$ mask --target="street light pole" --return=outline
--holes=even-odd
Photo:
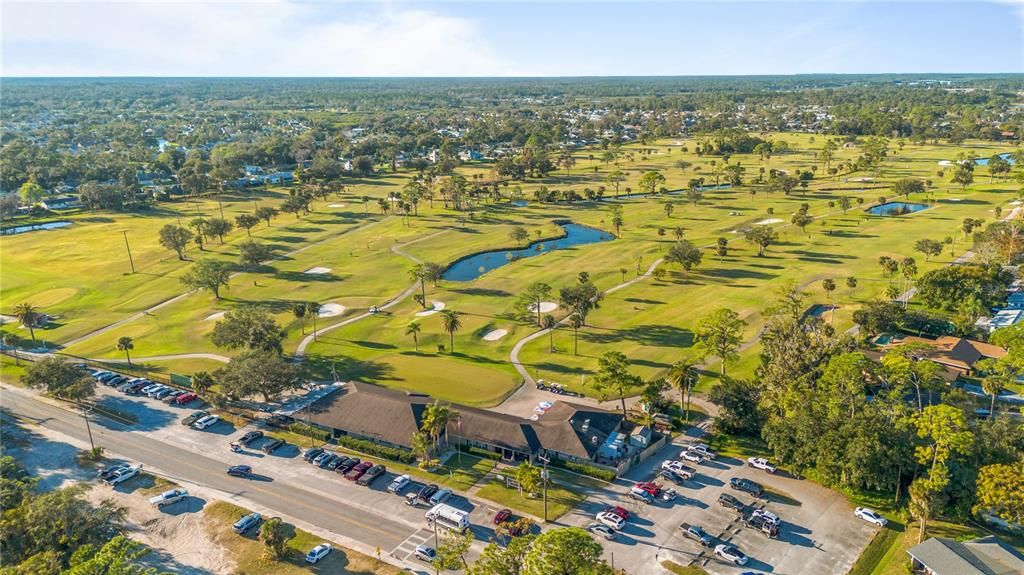
[[[439,545],[438,541],[437,524],[436,518],[431,521],[433,526],[435,543],[434,547],[435,555],[434,562],[435,571],[435,575],[439,575],[438,552]]]
[[[543,464],[542,478],[544,513],[544,522],[547,523],[548,519],[548,502],[547,493],[548,473],[547,466],[550,459],[543,455],[539,455],[538,458]]]
[[[79,400],[78,405],[82,412],[83,417],[85,421],[91,449],[94,452],[96,448],[94,443],[89,420],[88,412]]]
[[[127,236],[127,232],[123,231],[126,247],[131,269],[131,273],[134,274],[135,270],[134,264]]]

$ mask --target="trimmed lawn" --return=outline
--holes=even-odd
[[[603,482],[591,478],[549,467],[549,472],[553,480],[548,487],[548,520],[555,520],[560,517],[585,500],[591,492],[604,486]],[[506,487],[504,481],[494,478],[477,492],[477,496],[491,501],[501,506],[524,512],[540,518],[544,517],[544,504],[542,495],[535,498],[519,494],[518,489]],[[514,468],[505,468],[501,474],[505,475],[514,474]]]
[[[766,445],[760,438],[747,436],[735,435],[730,435],[719,432],[713,435],[708,442],[709,447],[721,456],[739,459],[744,461],[750,457],[762,457],[771,452]]]
[[[675,575],[708,575],[707,571],[700,567],[695,565],[691,566],[683,566],[670,560],[666,560],[661,562],[662,567]]]
[[[414,478],[427,483],[433,483],[456,490],[465,491],[477,484],[494,466],[495,461],[466,454],[462,454],[461,460],[456,456],[449,458],[445,465],[430,471],[422,469],[417,466],[371,456],[345,448],[338,448],[330,446],[333,451],[358,457],[362,460],[385,465],[389,472],[397,474],[407,474]]]
[[[6,383],[14,385],[21,385],[21,378],[25,373],[26,361],[16,362],[15,358],[5,355],[0,355],[0,380]]]
[[[237,565],[237,572],[249,575],[294,575],[312,573],[326,573],[342,575],[397,575],[401,570],[376,559],[332,543],[333,551],[316,565],[309,565],[304,560],[305,554],[324,540],[289,524],[285,524],[289,534],[288,556],[280,561],[264,558],[264,546],[258,541],[258,533],[254,530],[244,536],[234,533],[231,527],[236,520],[251,511],[232,504],[218,501],[207,506],[204,511],[207,521],[207,529],[216,542],[224,547]]]

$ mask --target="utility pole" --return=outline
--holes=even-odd
[[[221,218],[221,219],[225,219],[224,214],[222,201],[219,198],[218,200],[219,207]]]
[[[439,575],[438,552],[439,545],[438,540],[437,523],[436,518],[431,521],[433,527],[435,544],[434,547],[435,553],[435,557],[433,562],[435,569],[435,575]]]
[[[82,404],[81,401],[78,401],[79,408],[82,410],[82,414],[85,421],[89,438],[91,449],[94,452],[96,448],[94,443],[89,420],[88,412]]]
[[[550,460],[545,455],[538,455],[538,459],[543,463],[542,478],[543,494],[544,514],[543,519],[546,524],[548,520],[548,509],[547,486],[549,474],[548,473],[547,466]]]
[[[129,260],[132,274],[136,272],[127,236],[127,232],[123,231],[124,238],[128,255]]]

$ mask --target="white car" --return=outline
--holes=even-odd
[[[700,443],[691,445],[688,450],[694,452],[701,454],[705,459],[715,459],[718,455],[713,451],[705,444]]]
[[[207,428],[215,424],[220,420],[219,416],[215,415],[210,415],[200,419],[193,423],[192,427],[198,430],[202,430]]]
[[[614,540],[616,536],[616,530],[606,525],[598,523],[591,523],[587,528],[589,532],[599,535],[608,540]]]
[[[881,527],[885,527],[888,521],[885,517],[870,508],[859,507],[854,511],[857,517]]]
[[[766,521],[777,525],[781,523],[781,518],[777,515],[773,513],[763,509],[758,509],[753,511],[752,516],[762,518]]]
[[[620,530],[623,528],[625,521],[620,516],[610,512],[601,512],[596,515],[597,521],[615,530]]]
[[[663,490],[660,496],[661,501],[669,502],[673,501],[677,498],[678,494],[676,490],[671,488]]]
[[[411,481],[410,475],[400,475],[393,480],[388,487],[387,490],[392,493],[400,495],[403,489],[408,486]]]
[[[330,553],[332,549],[331,545],[327,543],[323,543],[318,545],[308,552],[305,558],[306,563],[315,564]]]
[[[748,560],[747,556],[734,546],[725,544],[721,544],[715,547],[714,553],[719,556],[738,565],[745,565]]]
[[[705,458],[702,454],[694,451],[689,450],[683,452],[680,456],[681,458],[698,464],[703,462]]]
[[[766,459],[764,458],[752,457],[747,459],[747,464],[751,467],[763,470],[769,473],[776,473],[777,468]]]
[[[172,489],[150,499],[150,503],[158,508],[178,502],[188,497],[188,492],[184,489]]]
[[[134,477],[142,470],[142,464],[136,464],[138,465],[129,466],[118,471],[104,480],[107,484],[112,486],[117,485]]]

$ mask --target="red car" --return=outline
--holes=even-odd
[[[603,509],[603,512],[611,513],[617,515],[625,521],[628,521],[630,515],[629,511],[619,506],[608,506]]]
[[[375,464],[368,461],[360,463],[344,475],[345,478],[352,481],[357,480],[361,476],[370,468]]]
[[[504,522],[508,521],[512,519],[512,514],[511,510],[507,509],[503,509],[496,513],[493,519],[493,524],[498,525]]]
[[[641,489],[649,494],[653,497],[658,497],[661,493],[662,489],[661,486],[652,482],[640,482],[636,484],[637,488]]]
[[[180,405],[184,405],[190,403],[198,397],[195,393],[187,392],[174,399],[176,404]]]

